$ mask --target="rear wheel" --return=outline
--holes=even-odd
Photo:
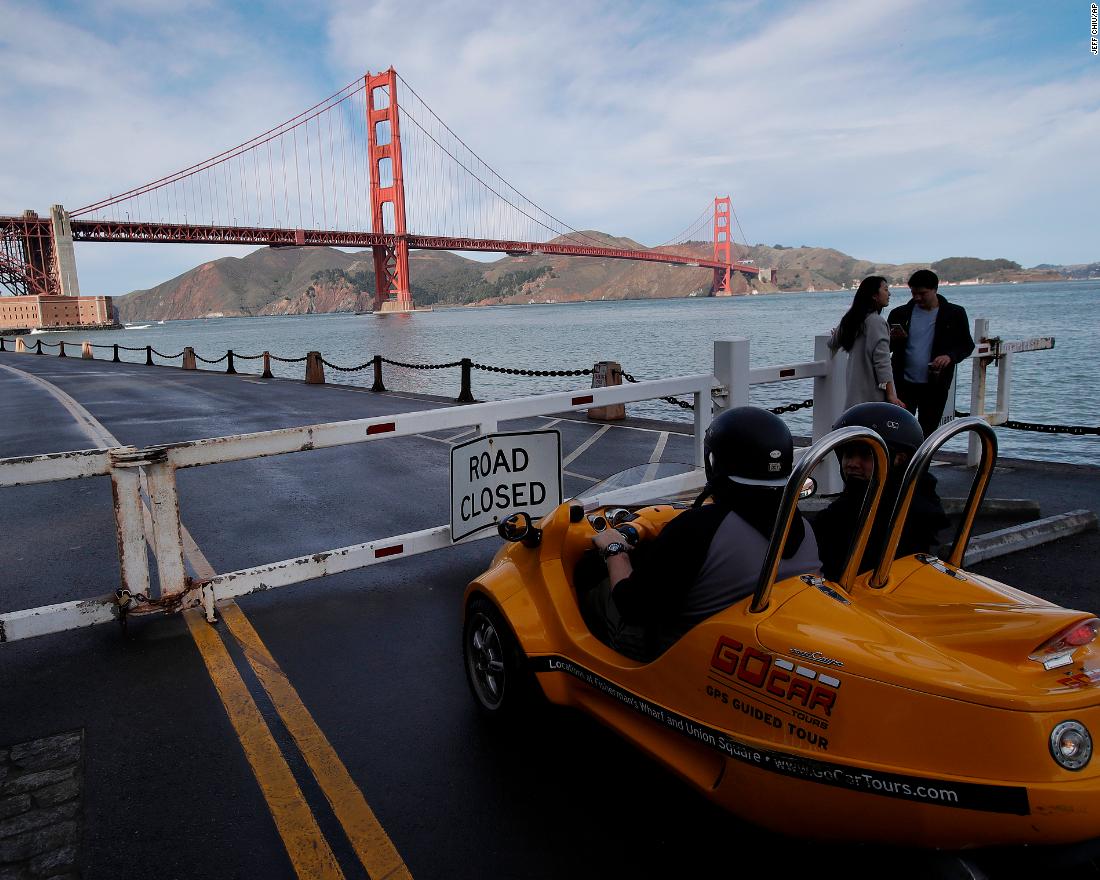
[[[464,624],[463,641],[464,664],[468,683],[480,709],[487,715],[503,717],[516,714],[530,700],[533,684],[520,646],[503,618],[492,603],[483,597],[476,597],[469,603]]]

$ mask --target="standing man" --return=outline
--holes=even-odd
[[[897,395],[917,418],[926,437],[937,428],[941,420],[956,364],[971,355],[975,346],[969,327],[968,316],[962,307],[950,303],[938,293],[938,276],[930,269],[920,269],[913,273],[908,282],[912,297],[910,302],[891,311],[888,320],[891,330],[892,363]]]

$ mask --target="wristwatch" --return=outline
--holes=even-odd
[[[601,551],[601,555],[604,560],[625,552],[630,548],[625,543],[616,541],[609,544]]]

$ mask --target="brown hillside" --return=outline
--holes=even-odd
[[[374,286],[373,261],[369,251],[351,253],[323,247],[261,248],[242,258],[225,258],[207,263],[149,290],[137,291],[116,300],[121,321],[160,320],[202,317],[364,311],[372,309]],[[618,259],[543,255],[506,256],[494,261],[473,260],[447,251],[415,251],[410,256],[410,276],[414,301],[422,305],[525,303],[707,296],[711,290],[712,270]],[[749,283],[740,275],[734,275],[734,293],[850,288],[869,274],[883,275],[894,285],[903,285],[913,270],[927,264],[883,264],[857,259],[834,249],[758,245],[738,248],[734,258],[751,262],[763,271],[762,278]],[[620,249],[642,249],[637,242],[591,230],[554,240],[566,244],[594,244]],[[1032,270],[992,273],[983,280],[1054,280],[1061,277],[1053,266]],[[705,241],[661,247],[661,251],[710,259],[714,247]],[[770,282],[771,269],[775,269],[776,283]]]

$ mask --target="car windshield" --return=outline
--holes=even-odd
[[[681,462],[659,462],[635,466],[612,475],[578,494],[575,498],[579,502],[612,490],[625,488],[663,478],[689,473],[695,470],[694,465]]]

